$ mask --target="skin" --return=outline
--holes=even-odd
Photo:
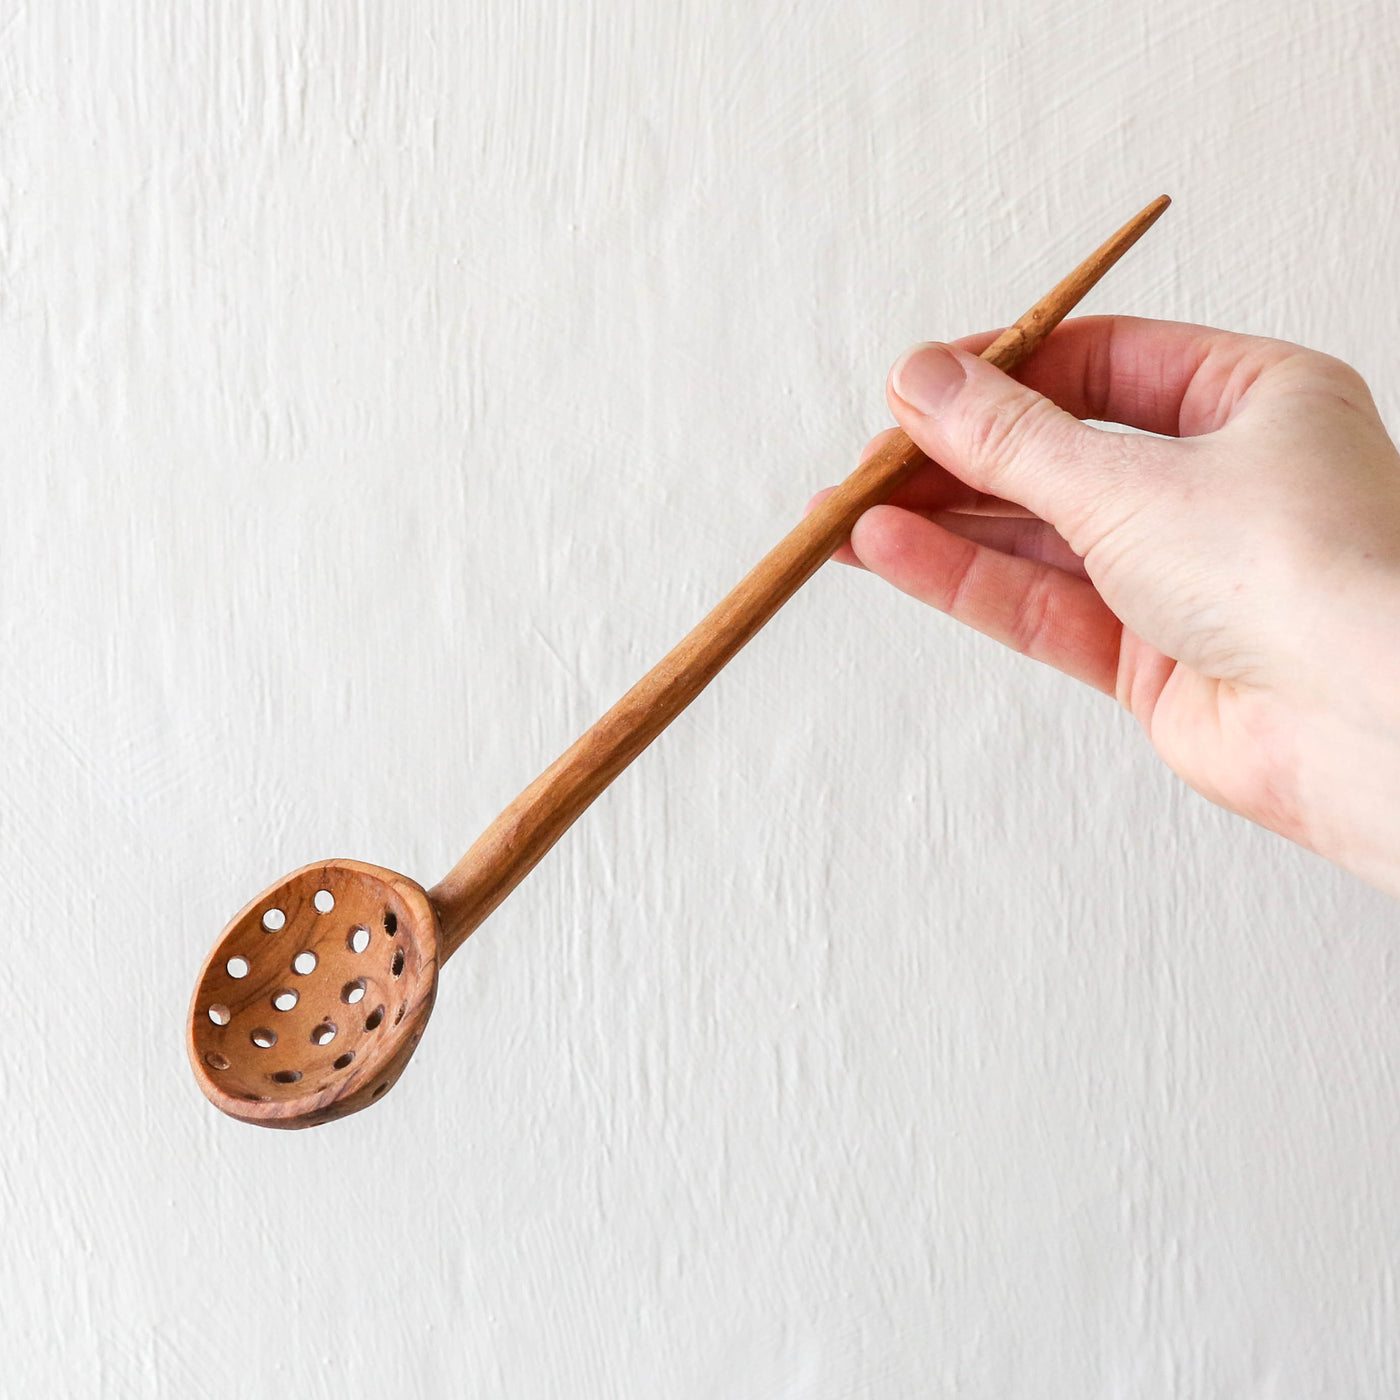
[[[931,459],[889,503],[866,512],[835,559],[866,568],[905,592],[1004,643],[1116,698],[1137,718],[1162,760],[1205,797],[1332,860],[1392,895],[1400,896],[1400,460],[1362,377],[1338,359],[1292,344],[1191,325],[1117,316],[1065,321],[1012,379],[975,357],[997,332],[912,349],[892,369],[886,395],[897,422]],[[951,389],[936,407],[919,394],[941,356],[953,357]],[[1132,426],[1154,436],[1116,432],[1080,420]]]

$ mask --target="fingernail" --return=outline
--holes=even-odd
[[[936,417],[945,410],[966,382],[966,371],[959,361],[944,345],[933,343],[914,347],[898,361],[892,373],[892,386],[896,394],[915,411],[927,416]]]

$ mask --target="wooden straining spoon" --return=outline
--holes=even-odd
[[[501,813],[443,880],[429,892],[405,875],[351,860],[333,860],[302,867],[259,895],[229,923],[201,970],[189,1011],[187,1046],[202,1092],[219,1108],[244,1122],[284,1128],[308,1127],[354,1112],[377,1100],[395,1083],[418,1043],[435,999],[438,969],[523,878],[611,781],[685,708],[731,658],[846,538],[862,512],[887,498],[926,458],[903,433],[895,436],[798,524],[689,635]],[[1020,363],[1168,206],[1165,195],[1147,206],[983,352],[983,358],[1008,371]]]

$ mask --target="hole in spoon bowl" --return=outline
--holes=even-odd
[[[297,1083],[302,1077],[302,1072],[292,1069],[285,1069],[273,1073],[270,1077],[274,1082],[285,1084]]]
[[[228,959],[226,963],[226,971],[231,978],[242,979],[246,977],[250,969],[250,964],[246,958],[236,955]]]
[[[227,1026],[231,1019],[231,1010],[224,1004],[213,1004],[208,1009],[208,1016],[210,1021],[217,1026]]]
[[[296,870],[263,893],[226,927],[206,961],[187,1026],[187,1048],[201,1086],[216,1105],[247,1121],[283,1127],[318,1124],[364,1106],[378,1084],[392,1089],[412,1031],[430,1007],[440,960],[438,913],[410,878],[349,861],[331,861]],[[205,1057],[221,1053],[229,1066],[217,1072]],[[318,908],[317,895],[324,889],[334,900],[331,910]],[[295,1068],[300,1080],[273,1080],[273,1074]],[[225,1008],[210,1019],[211,1004]],[[248,1105],[229,1101],[246,1095]]]
[[[335,908],[335,899],[331,892],[325,889],[321,889],[316,892],[313,901],[314,906],[319,913],[329,913]]]

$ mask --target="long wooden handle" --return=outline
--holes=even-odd
[[[441,923],[440,958],[445,961],[536,864],[617,775],[651,743],[848,536],[857,519],[870,507],[883,501],[927,458],[902,431],[865,462],[813,510],[670,652],[498,816],[445,878],[429,894]],[[1008,372],[1022,362],[1170,204],[1164,195],[1147,206],[982,352],[982,357]]]

